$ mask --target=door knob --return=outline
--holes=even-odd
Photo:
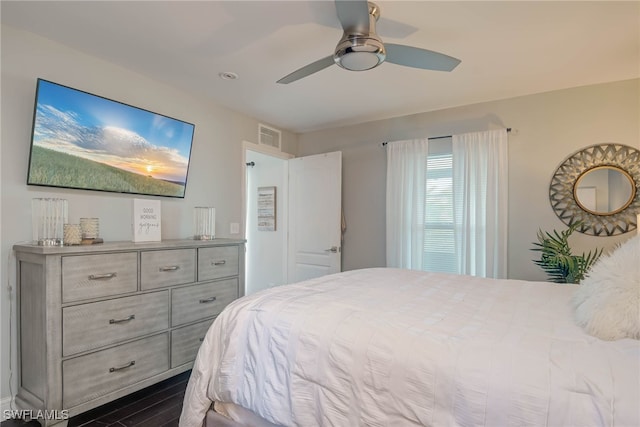
[[[325,249],[325,252],[329,252],[336,253],[338,252],[338,247],[336,246],[332,246],[331,248],[327,249]]]

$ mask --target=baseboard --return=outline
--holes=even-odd
[[[13,398],[10,396],[6,397],[4,397],[0,399],[0,408],[1,412],[0,421],[4,421],[7,417],[6,418],[5,414],[9,414],[11,409],[11,405]]]

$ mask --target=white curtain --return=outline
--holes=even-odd
[[[387,176],[386,199],[386,255],[387,267],[414,269],[422,269],[424,233],[424,213],[426,182],[426,170],[428,150],[428,138],[416,140],[396,141],[387,144]]]
[[[507,237],[508,183],[508,140],[506,128],[491,131],[454,135],[452,140],[454,211],[454,225],[455,247],[459,273],[483,277],[507,278]]]

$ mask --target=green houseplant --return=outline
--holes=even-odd
[[[595,263],[602,253],[602,249],[597,249],[586,254],[578,255],[572,254],[568,239],[571,234],[580,226],[580,222],[576,222],[570,225],[568,229],[559,232],[553,229],[553,233],[540,231],[537,232],[538,242],[533,243],[535,247],[531,250],[540,252],[540,259],[534,261],[535,264],[540,266],[549,276],[549,281],[557,283],[579,283],[583,279],[590,268]]]

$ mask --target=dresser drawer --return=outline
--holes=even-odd
[[[168,328],[169,313],[168,290],[151,293],[115,299],[63,308],[62,318],[63,336],[63,355],[66,356],[122,341],[162,330]]]
[[[239,271],[239,246],[218,246],[220,247],[198,248],[198,281],[204,281],[231,276],[238,275]]]
[[[141,253],[141,287],[143,290],[183,284],[191,283],[196,281],[196,249],[176,249],[174,250],[146,251]]]
[[[62,407],[69,408],[102,396],[168,370],[168,334],[165,333],[136,341],[117,347],[93,353],[76,358],[67,360],[62,362],[63,386],[63,398]]]
[[[211,319],[171,331],[171,367],[174,368],[187,363],[194,361],[200,346],[208,330],[212,323]]]
[[[180,288],[172,290],[172,326],[176,326],[182,324],[199,320],[217,315],[221,312],[223,308],[238,297],[238,278],[224,280]]]
[[[137,288],[137,253],[133,252],[121,253],[90,255],[67,256],[62,258],[62,296],[63,302],[71,302],[91,298],[111,296],[129,292],[135,292]]]

